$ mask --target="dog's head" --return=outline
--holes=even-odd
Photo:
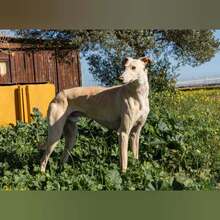
[[[147,76],[147,70],[146,65],[152,62],[150,60],[148,57],[144,57],[137,59],[135,59],[128,57],[126,59],[125,57],[124,64],[125,69],[124,71],[119,78],[123,83],[128,83],[134,81],[138,79],[141,81],[141,80],[146,78]]]

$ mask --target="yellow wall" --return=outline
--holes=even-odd
[[[33,108],[38,108],[44,117],[46,116],[49,102],[54,98],[55,94],[55,85],[47,83],[49,84],[39,84],[11,86],[0,86],[0,125],[16,124],[16,120],[20,120],[24,122],[31,122],[31,115]]]
[[[51,100],[54,98],[55,94],[55,86],[52,84],[39,84],[37,85],[30,85],[26,86],[26,90],[27,102],[27,114],[29,117],[31,112],[32,114],[33,107],[38,108],[43,115],[43,117],[46,117],[47,113],[48,106]],[[29,123],[30,121],[30,116],[29,118]]]
[[[18,99],[18,86],[0,86],[0,125],[6,125],[11,123],[14,124],[16,123],[17,118],[19,118],[19,114]]]

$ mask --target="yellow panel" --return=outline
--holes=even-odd
[[[52,84],[31,84],[33,85],[5,86],[0,86],[0,125],[16,124],[16,120],[20,120],[24,122],[31,122],[31,115],[33,108],[38,108],[42,115],[46,118],[48,105],[50,101],[54,98],[55,94],[55,86]]]
[[[18,86],[0,86],[0,125],[7,125],[11,123],[12,124],[16,124],[16,120],[18,120],[19,115],[18,117],[19,112],[18,111],[16,116],[16,110],[18,107]]]
[[[28,111],[28,99],[26,90],[26,86],[20,86],[21,93],[22,99],[21,97],[22,103],[22,121],[28,123],[29,121],[30,113]]]
[[[24,117],[23,113],[24,109],[23,104],[23,95],[22,86],[18,86],[18,94],[17,98],[15,102],[16,102],[18,103],[16,107],[16,111],[19,112],[19,119],[20,121],[24,121]]]
[[[43,117],[46,117],[47,113],[48,106],[51,100],[54,98],[55,94],[55,86],[52,84],[36,84],[32,85],[28,85],[26,86],[27,104],[27,111],[29,116],[28,120],[30,123],[30,113],[32,113],[33,109],[34,108],[38,108],[41,113],[42,113]]]

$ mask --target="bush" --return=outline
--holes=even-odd
[[[38,143],[42,142],[46,137],[47,129],[47,125],[45,121],[35,109],[32,122],[33,123],[27,124],[20,122],[15,126],[11,126],[4,128],[0,128],[0,188],[7,191],[16,190],[49,190],[90,190],[94,191],[105,190],[199,190],[203,190],[216,189],[220,176],[219,156],[220,138],[220,123],[218,119],[219,115],[219,100],[215,98],[220,96],[220,90],[215,90],[205,91],[183,92],[170,93],[168,92],[151,94],[150,101],[151,110],[146,125],[144,126],[140,140],[140,160],[137,161],[132,158],[131,152],[129,152],[129,163],[127,173],[122,175],[120,174],[119,165],[119,150],[116,132],[105,129],[93,121],[85,119],[81,119],[79,126],[79,134],[77,142],[71,153],[69,161],[63,168],[59,168],[59,158],[64,145],[64,140],[62,139],[53,153],[50,158],[47,169],[46,174],[40,174],[39,162],[42,154],[37,148]]]

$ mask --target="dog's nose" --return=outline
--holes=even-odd
[[[120,77],[119,75],[119,80],[123,81],[124,77],[121,75]]]

